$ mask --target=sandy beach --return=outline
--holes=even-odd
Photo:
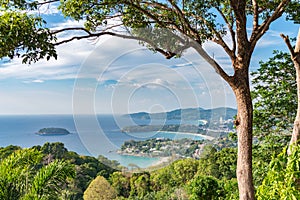
[[[148,170],[150,168],[154,169],[153,168],[165,166],[165,165],[169,164],[169,163],[174,161],[174,158],[170,157],[159,157],[159,160],[155,162],[149,167],[148,166]]]
[[[156,131],[159,132],[165,133],[178,134],[187,134],[195,136],[199,136],[202,137],[207,140],[211,140],[216,139],[214,137],[201,134],[194,133],[184,132],[179,132],[165,131]]]

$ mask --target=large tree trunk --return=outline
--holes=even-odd
[[[253,200],[255,199],[253,182],[252,177],[252,131],[253,111],[252,102],[250,94],[250,90],[247,70],[243,70],[240,74],[235,74],[234,84],[232,87],[236,97],[237,106],[238,110],[237,117],[235,123],[238,135],[238,148],[237,171],[237,176],[240,200]]]

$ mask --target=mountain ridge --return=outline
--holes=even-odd
[[[196,108],[191,108],[177,109],[166,112],[153,113],[141,112],[133,113],[125,115],[126,116],[130,116],[131,118],[142,119],[159,119],[178,120],[199,120],[216,121],[221,119],[224,120],[233,119],[237,112],[237,110],[233,108],[227,107],[221,107],[209,109],[205,109],[200,107]]]

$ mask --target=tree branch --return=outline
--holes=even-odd
[[[49,0],[51,1],[38,2],[37,4],[38,6],[52,3],[58,2],[61,0]]]
[[[232,51],[235,55],[236,49],[236,41],[235,36],[236,34],[234,30],[233,29],[233,24],[229,23],[229,22],[222,11],[221,11],[219,7],[217,7],[217,10],[220,14],[227,25],[228,28],[230,32],[232,43],[233,47],[232,45]]]
[[[172,11],[172,9],[165,5],[161,3],[157,2],[152,2],[144,1],[140,3],[144,4],[148,6],[151,6],[164,10]]]
[[[210,26],[209,25],[206,19],[199,16],[198,17],[192,16],[195,17],[197,20],[197,18],[203,21],[203,22],[207,27],[212,32],[215,34],[216,38],[210,39],[212,41],[221,46],[229,56],[231,59],[235,59],[235,47],[236,49],[235,43],[236,45],[235,41],[233,42],[234,46],[234,48],[233,46],[234,51],[230,49],[226,42],[225,42],[220,34],[214,27]],[[234,35],[235,35],[234,31],[233,34]]]
[[[140,11],[148,17],[154,20],[158,24],[163,27],[165,27],[165,26],[161,19],[160,19],[156,16],[152,14],[145,9],[141,8],[141,6],[139,6],[133,3],[129,3],[126,5],[131,6]]]
[[[56,46],[73,41],[74,40],[79,40],[91,38],[96,38],[104,35],[108,35],[117,37],[125,39],[128,39],[140,41],[144,42],[148,44],[156,51],[160,53],[166,57],[168,59],[169,59],[177,55],[177,54],[190,47],[190,45],[186,44],[181,46],[174,51],[173,52],[167,51],[165,51],[157,46],[154,42],[145,38],[130,35],[126,35],[110,32],[101,32],[99,33],[91,33],[87,35],[81,36],[75,36],[71,38],[55,43],[53,44]]]
[[[296,54],[291,44],[289,37],[283,34],[280,34],[280,35],[283,39],[287,46],[290,52],[292,57],[295,57]]]
[[[292,59],[295,64],[295,68],[297,66],[299,66],[300,60],[300,27],[298,33],[298,34],[295,47],[294,50],[289,39],[289,37],[284,35],[285,34],[280,34],[280,35],[283,39],[287,46],[290,52],[291,56]]]
[[[299,26],[298,34],[295,47],[295,53],[299,53],[300,55],[300,28]]]
[[[57,34],[65,31],[78,30],[86,32],[87,34],[91,34],[91,32],[86,29],[82,27],[69,27],[71,28],[66,28],[58,30],[54,30],[50,32],[53,34]]]
[[[258,9],[257,0],[252,0],[253,17],[253,31],[256,31],[258,27],[259,14]]]
[[[197,42],[193,42],[192,44],[191,42],[191,47],[192,47],[196,50],[198,54],[202,56],[202,58],[206,61],[215,69],[216,73],[220,75],[223,79],[229,83],[230,85],[233,84],[233,77],[228,75],[223,69],[214,59],[210,57],[207,53],[202,47],[201,45],[196,43]]]
[[[247,55],[249,55],[249,43],[247,34],[247,30],[246,26],[247,26],[246,6],[246,1],[235,0],[231,0],[230,2],[230,6],[232,7],[234,14],[236,18],[236,24],[237,44],[237,57],[239,57],[241,59],[247,58]]]
[[[183,27],[187,27],[188,30],[192,33],[194,37],[198,37],[197,31],[191,27],[191,25],[186,18],[184,14],[180,9],[172,0],[168,0],[169,3],[175,8],[175,12],[177,13],[179,18],[182,23]],[[183,29],[182,31],[188,35],[190,35]]]
[[[289,0],[283,0],[277,7],[274,11],[272,15],[267,18],[257,29],[253,31],[250,40],[250,45],[252,50],[253,50],[257,42],[265,33],[269,28],[270,24],[277,19],[282,16],[283,13],[285,8],[288,4],[291,1]]]
[[[216,32],[217,38],[217,39],[215,38],[210,41],[212,41],[221,46],[233,61],[235,58],[235,54],[228,46],[220,35]]]

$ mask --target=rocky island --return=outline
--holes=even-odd
[[[67,135],[71,133],[67,130],[63,128],[42,128],[44,129],[40,129],[36,134],[44,136],[52,136],[56,135],[54,136],[61,135]]]

